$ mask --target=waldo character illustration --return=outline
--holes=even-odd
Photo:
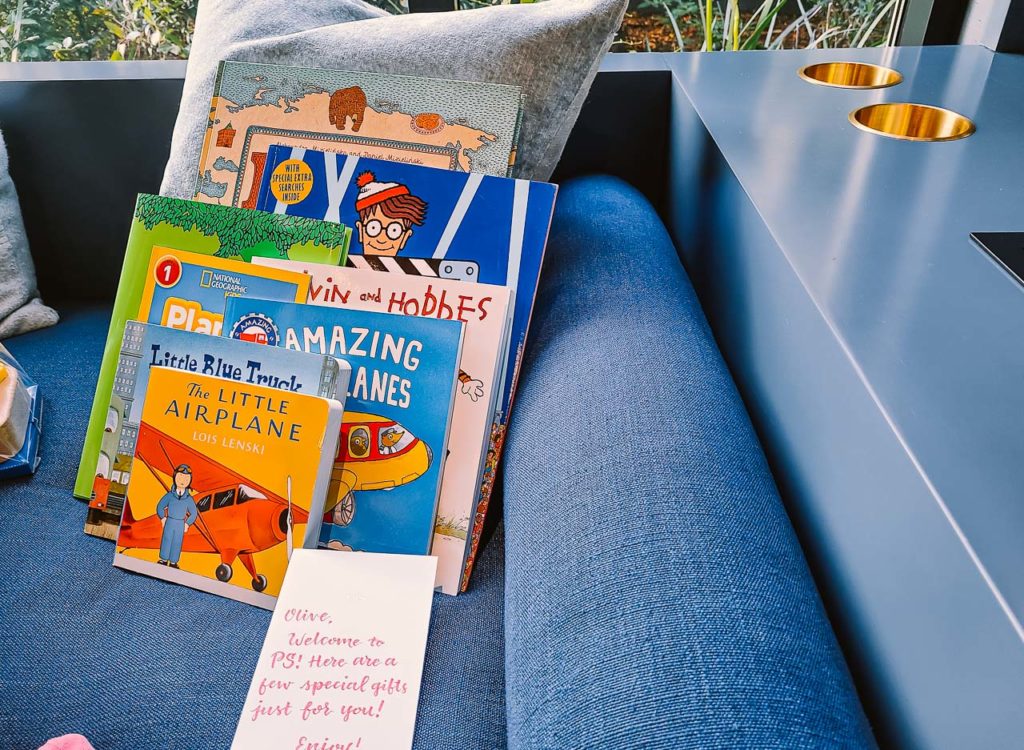
[[[181,464],[175,468],[172,479],[173,486],[159,501],[155,511],[163,527],[161,540],[159,564],[177,568],[181,553],[184,535],[190,525],[195,522],[198,516],[198,509],[190,491],[192,480],[192,470],[187,464]]]
[[[355,224],[364,255],[395,256],[403,249],[413,233],[413,227],[422,225],[425,219],[427,204],[424,200],[412,194],[407,186],[393,182],[378,182],[372,172],[367,171],[359,175],[356,181],[358,189],[355,205],[359,218]]]

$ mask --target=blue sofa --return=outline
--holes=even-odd
[[[468,750],[584,748],[864,748],[876,743],[746,412],[667,232],[650,202],[626,181],[608,176],[583,176],[563,181],[504,461],[502,501],[467,594],[454,598],[435,595],[415,743],[420,750]],[[48,300],[60,309],[63,321],[53,328],[9,340],[7,345],[39,382],[46,397],[43,465],[36,476],[0,485],[0,600],[0,748],[32,750],[52,735],[82,731],[99,750],[142,749],[209,750],[228,747],[269,618],[265,611],[111,568],[112,546],[81,534],[85,509],[70,493],[108,320],[108,304],[60,295],[44,231],[35,251]],[[87,272],[116,277],[116,252],[105,267]]]
[[[514,748],[856,748],[873,746],[872,735],[749,421],[663,225],[642,195],[618,179],[591,176],[567,182],[561,193],[505,461],[503,521],[483,551],[469,594],[454,598],[436,594],[415,745],[424,750]],[[106,308],[63,309],[59,326],[8,341],[12,351],[38,379],[47,399],[43,465],[37,476],[1,488],[0,551],[3,644],[0,648],[0,735],[11,750],[34,749],[50,735],[80,730],[102,750],[122,748],[223,748],[229,743],[270,614],[260,610],[112,568],[110,544],[81,534],[84,507],[69,496],[107,324]]]

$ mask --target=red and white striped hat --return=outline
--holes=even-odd
[[[372,172],[366,171],[359,175],[355,184],[359,188],[355,203],[356,211],[360,213],[369,208],[390,198],[402,195],[409,195],[411,191],[404,185],[393,182],[378,182]]]

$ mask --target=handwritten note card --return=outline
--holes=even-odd
[[[292,557],[234,738],[231,750],[401,750],[412,745],[436,567],[436,557],[296,549]]]

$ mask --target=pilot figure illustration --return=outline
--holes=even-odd
[[[159,501],[156,508],[156,514],[163,526],[160,547],[159,564],[177,568],[181,553],[184,535],[191,524],[195,522],[198,516],[198,509],[190,491],[192,480],[192,469],[186,464],[180,464],[174,470],[172,478],[173,486]]]
[[[390,455],[396,451],[396,446],[405,434],[405,430],[399,430],[393,427],[388,427],[380,433],[380,452],[384,455]]]
[[[413,233],[413,227],[423,225],[426,216],[427,204],[423,199],[412,194],[407,186],[396,182],[378,182],[372,172],[367,171],[359,175],[356,181],[358,189],[355,205],[359,218],[355,224],[364,255],[395,257],[406,245]]]

